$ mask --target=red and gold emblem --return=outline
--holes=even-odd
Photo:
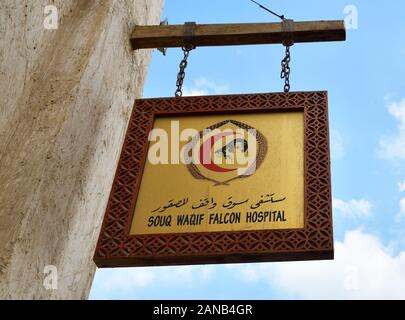
[[[254,174],[259,168],[267,153],[267,142],[264,136],[256,129],[244,123],[234,120],[224,120],[209,127],[199,132],[199,134],[193,138],[187,153],[189,161],[187,167],[190,173],[194,178],[212,181],[217,185],[228,185],[231,181],[242,178],[246,178]]]

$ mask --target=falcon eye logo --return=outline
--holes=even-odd
[[[226,120],[208,127],[194,136],[189,147],[186,151],[184,158],[192,159],[187,165],[188,170],[193,177],[200,180],[207,180],[212,182],[216,185],[229,185],[230,182],[241,178],[246,178],[254,174],[263,161],[267,153],[267,142],[264,136],[256,129],[246,124],[233,120]]]
[[[264,136],[256,129],[246,124],[233,120],[226,120],[215,124],[199,132],[191,128],[180,130],[180,124],[178,120],[170,122],[170,134],[165,129],[155,128],[149,132],[148,139],[151,144],[148,151],[148,160],[153,165],[159,165],[166,164],[177,165],[181,163],[186,166],[188,171],[195,179],[212,181],[215,185],[227,185],[232,181],[253,175],[262,163],[267,153],[267,142]]]

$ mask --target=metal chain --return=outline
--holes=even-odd
[[[281,63],[282,68],[280,77],[283,79],[285,79],[284,92],[287,93],[290,91],[290,79],[289,81],[291,69],[289,65],[289,64],[291,60],[290,47],[291,46],[287,45],[286,46],[285,56]]]
[[[179,65],[179,72],[177,76],[176,86],[177,88],[175,92],[175,97],[181,97],[183,93],[182,90],[182,88],[185,76],[185,70],[187,66],[188,62],[187,61],[190,51],[194,49],[192,47],[188,48],[183,47],[182,49],[184,54],[184,56]]]
[[[262,5],[256,1],[254,0],[249,0],[259,6],[261,8],[275,16],[284,21],[285,20],[285,16],[284,15],[280,15],[276,13],[268,8]]]

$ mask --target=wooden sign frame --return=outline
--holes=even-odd
[[[95,253],[94,260],[98,267],[121,267],[248,262],[311,260],[334,259],[333,243],[328,113],[327,92],[292,92],[282,93],[234,95],[147,99],[136,100],[127,131]],[[270,112],[286,112],[289,111],[304,111],[304,195],[305,221],[302,229],[191,233],[144,235],[130,235],[129,231],[139,190],[148,149],[148,135],[153,126],[155,117],[189,115],[232,114]]]

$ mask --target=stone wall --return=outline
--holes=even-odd
[[[158,24],[164,0],[34,0],[0,0],[0,298],[19,298],[82,299],[87,298],[95,270],[92,257],[127,124],[135,97],[141,97],[151,50],[132,51],[128,39],[135,24]],[[56,30],[44,29],[44,6],[52,4],[58,8],[59,26]],[[49,265],[57,267],[57,290],[52,289],[43,285]]]

